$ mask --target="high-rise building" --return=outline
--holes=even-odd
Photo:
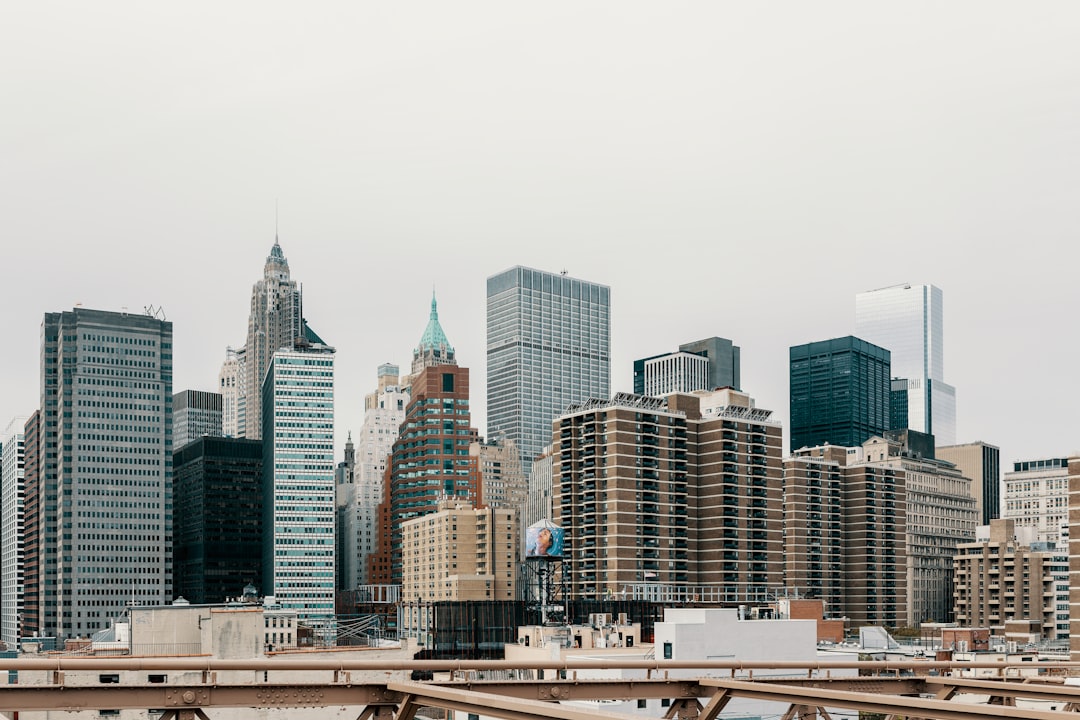
[[[25,451],[24,436],[27,417],[16,417],[9,424],[0,438],[0,638],[9,648],[17,646],[20,635],[20,620],[23,609],[24,571],[24,551]]]
[[[302,621],[329,631],[333,622],[335,591],[334,381],[334,350],[304,325],[305,342],[292,349],[280,349],[272,354],[262,390],[263,510],[262,575],[263,593],[273,596],[283,608],[296,610]]]
[[[223,420],[222,415],[222,394],[193,390],[186,390],[174,395],[173,402],[173,445],[177,450],[203,436],[222,437]]]
[[[172,324],[154,317],[76,308],[69,312],[46,314],[42,325],[41,420],[38,523],[32,543],[39,555],[41,634],[65,637],[85,636],[110,626],[129,603],[152,605],[172,601],[172,435]]]
[[[610,291],[608,286],[518,266],[487,278],[487,437],[506,437],[518,446],[523,467],[530,470],[532,462],[552,440],[552,421],[570,405],[592,398],[608,398],[610,391]]]
[[[951,559],[959,545],[974,540],[977,515],[971,488],[972,482],[951,464],[917,453],[898,439],[874,437],[866,441],[849,460],[849,464],[903,470],[907,529],[906,535],[908,616],[905,625],[914,627],[923,622],[951,622],[953,607],[952,591],[953,571]],[[874,496],[875,504],[881,499]]]
[[[378,551],[378,508],[384,500],[384,477],[393,446],[405,417],[409,396],[408,390],[400,386],[399,367],[391,364],[384,364],[378,367],[378,385],[375,391],[365,396],[365,409],[364,422],[357,440],[354,481],[348,491],[343,512],[343,522],[340,528],[344,555],[342,565],[344,587],[351,589],[370,584],[369,559]]]
[[[523,516],[527,493],[527,484],[517,449],[512,440],[506,439],[473,442],[470,448],[470,455],[476,457],[481,480],[481,495],[485,505],[513,509],[519,517]]]
[[[972,486],[980,519],[978,524],[989,526],[992,520],[1001,517],[1001,481],[1000,448],[980,441],[972,443],[936,447],[936,459],[954,463],[964,476],[972,480]]]
[[[905,380],[908,410],[906,428],[934,435],[938,445],[953,445],[956,441],[956,389],[944,381],[944,324],[942,290],[932,285],[911,285],[905,284],[859,293],[856,297],[856,335],[891,352],[891,377]],[[897,383],[895,392],[903,392]],[[892,429],[903,429],[896,425]]]
[[[679,351],[636,360],[633,367],[634,394],[662,397],[672,393],[687,393],[696,390],[712,390],[728,386],[739,391],[741,380],[740,348],[725,338],[714,337],[680,345]]]
[[[222,397],[222,434],[226,437],[245,437],[247,417],[246,408],[246,352],[244,348],[234,349],[230,347],[219,374],[219,393]]]
[[[404,602],[477,601],[515,600],[521,537],[517,512],[510,508],[483,507],[478,509],[470,503],[446,498],[439,502],[436,512],[413,518],[403,523],[402,584],[401,598]]]
[[[907,625],[907,534],[905,472],[901,469],[848,464],[849,448],[832,445],[798,450],[784,461],[785,588],[788,594],[822,599],[830,616],[848,618],[853,626],[869,624],[895,626]]]
[[[240,438],[224,438],[205,435],[174,452],[173,508],[174,588],[176,594],[195,604],[222,603],[241,595],[243,587],[249,583],[260,590],[262,585],[262,442]]]
[[[1021,539],[1012,519],[995,519],[986,527],[979,527],[980,535],[975,541],[959,545],[953,559],[955,578],[954,589],[955,619],[962,627],[988,627],[997,635],[1005,635],[1005,623],[1016,620],[1034,621],[1043,640],[1052,640],[1067,637],[1069,615],[1067,602],[1068,550]],[[1066,590],[1061,592],[1057,578],[1063,575]],[[1065,609],[1058,610],[1059,604],[1065,604]]]
[[[23,638],[39,635],[42,626],[41,585],[41,536],[40,525],[42,521],[40,510],[42,498],[41,474],[43,459],[40,443],[41,431],[41,411],[35,411],[24,425],[24,515],[23,530],[24,534],[23,605],[20,633]]]
[[[254,284],[252,291],[248,327],[242,366],[245,383],[243,404],[245,412],[245,436],[251,439],[260,439],[262,430],[262,389],[266,373],[274,353],[283,348],[291,350],[298,344],[303,344],[307,330],[302,318],[302,295],[298,283],[291,279],[289,265],[276,238],[270,254],[266,259],[263,278]]]
[[[554,520],[565,530],[564,572],[572,598],[601,599],[629,588],[675,587],[692,597],[695,587],[706,587],[716,601],[734,602],[760,600],[779,589],[782,574],[781,429],[768,410],[756,408],[748,395],[728,389],[672,395],[665,399],[618,393],[612,400],[592,400],[572,406],[556,420],[553,453]]]
[[[1035,533],[1034,542],[1064,545],[1068,537],[1068,524],[1069,488],[1068,484],[1069,460],[1066,456],[1019,461],[1013,463],[1013,470],[1004,474],[1002,500],[1003,508],[1002,517],[1013,520],[1017,530],[1030,529]]]
[[[789,348],[790,396],[790,450],[829,444],[855,447],[874,435],[881,436],[890,427],[890,355],[889,351],[855,337],[849,336],[795,346]]]
[[[350,430],[348,434],[344,452],[344,459],[338,463],[335,469],[335,528],[336,548],[335,552],[336,570],[335,568],[336,589],[340,591],[350,589],[346,575],[346,566],[350,543],[345,532],[347,517],[346,513],[349,500],[354,495],[356,462],[355,447]]]
[[[529,527],[542,520],[550,521],[553,516],[553,459],[550,446],[544,448],[540,456],[534,459],[531,471],[528,476],[527,485],[527,497],[525,513],[523,524]]]
[[[413,355],[422,361],[414,366],[410,397],[385,475],[384,501],[375,517],[387,519],[386,525],[379,528],[379,552],[368,560],[370,582],[400,584],[402,569],[402,525],[407,520],[437,511],[440,499],[449,498],[475,505],[482,503],[477,462],[469,454],[470,445],[476,437],[476,430],[470,427],[469,390],[469,370],[456,365],[433,304],[433,311],[427,327]]]
[[[517,523],[516,534],[524,537],[526,526],[524,520],[528,491],[528,482],[522,467],[518,450],[512,440],[499,438],[495,440],[473,442],[470,447],[470,455],[475,458],[479,474],[481,487],[480,494],[486,507],[511,510]]]
[[[1068,544],[1069,572],[1070,577],[1080,577],[1080,454],[1073,454],[1068,457],[1067,468],[1069,507]],[[1070,660],[1074,662],[1080,661],[1080,612],[1071,612],[1070,617],[1069,639],[1070,643]],[[1069,582],[1069,608],[1080,608],[1080,583]]]

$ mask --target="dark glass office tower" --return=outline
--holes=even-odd
[[[789,352],[790,366],[790,450],[829,444],[851,447],[860,445],[871,436],[884,434],[890,427],[890,351],[852,336],[838,338],[791,347]]]
[[[196,604],[225,602],[226,598],[239,596],[246,583],[251,583],[265,595],[261,575],[262,549],[262,441],[204,436],[186,445],[174,454],[174,566],[173,575],[176,594]]]

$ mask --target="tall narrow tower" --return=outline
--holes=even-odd
[[[856,294],[856,336],[890,351],[893,382],[893,401],[900,408],[907,407],[907,429],[934,435],[937,445],[953,445],[956,441],[956,390],[944,381],[944,323],[942,290],[932,285],[915,285],[903,284]],[[903,418],[899,418],[892,429],[905,429],[896,426]]]
[[[372,582],[400,583],[402,575],[402,523],[412,518],[436,512],[441,498],[456,498],[475,506],[482,502],[477,460],[468,453],[476,432],[470,425],[469,392],[469,369],[458,366],[440,324],[433,299],[431,317],[419,344],[415,350],[410,395],[404,418],[385,475],[384,501],[378,513],[389,521],[380,525],[379,552],[371,560]]]
[[[39,537],[26,540],[40,555],[42,634],[64,637],[85,636],[108,627],[129,603],[152,605],[172,601],[172,362],[172,324],[154,317],[76,308],[69,312],[46,314],[42,325],[41,427],[40,512]]]
[[[15,417],[0,438],[0,516],[0,639],[10,647],[17,647],[23,606],[25,548],[24,544],[25,458],[25,434],[26,417]]]
[[[552,440],[552,422],[571,404],[593,398],[607,398],[610,393],[610,288],[601,284],[518,266],[487,278],[487,378],[488,438],[503,435],[520,449],[522,466],[529,472],[533,461]]]
[[[292,349],[279,349],[273,353],[262,389],[263,419],[263,505],[263,558],[262,571],[263,593],[274,596],[283,607],[296,610],[303,621],[327,631],[333,627],[335,576],[334,404],[334,350],[305,326],[305,342]]]
[[[253,285],[247,336],[244,351],[245,398],[244,405],[246,414],[244,436],[250,439],[260,439],[262,435],[262,385],[273,354],[280,349],[292,350],[297,342],[303,342],[302,301],[301,291],[296,281],[291,279],[289,265],[276,238],[270,254],[266,259],[263,278]]]

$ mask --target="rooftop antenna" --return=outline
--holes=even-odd
[[[277,198],[275,198],[275,243],[279,245],[279,202]]]

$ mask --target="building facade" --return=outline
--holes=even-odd
[[[402,529],[403,542],[402,601],[412,602],[516,600],[516,596],[521,537],[517,512],[510,508],[480,507],[446,498],[439,505],[437,511],[406,521]]]
[[[1054,640],[1065,637],[1068,630],[1068,598],[1059,598],[1058,586],[1061,566],[1067,566],[1067,550],[1047,549],[1041,550],[1018,539],[1014,522],[1010,519],[995,519],[989,524],[984,537],[974,542],[961,544],[953,560],[955,577],[954,598],[956,621],[966,627],[987,627],[997,634],[1004,634],[1006,622],[1017,620],[1036,621],[1041,628],[1043,640]]]
[[[632,586],[706,588],[709,594],[730,603],[763,599],[782,584],[781,438],[779,424],[770,419],[771,411],[755,408],[749,396],[729,389],[657,398],[618,393],[612,400],[592,400],[572,407],[555,421],[553,464],[554,520],[565,530],[564,573],[572,598],[600,599],[613,596]]]
[[[10,648],[16,647],[20,634],[20,621],[23,609],[25,551],[24,507],[25,501],[25,429],[28,417],[15,417],[9,424],[0,438],[0,640]]]
[[[308,331],[310,339],[305,348],[273,352],[262,391],[263,422],[262,507],[263,516],[262,581],[264,595],[272,595],[283,608],[294,610],[304,622],[327,630],[333,622],[335,595],[335,556],[334,415],[334,350]]]
[[[542,520],[550,520],[553,516],[553,459],[550,446],[544,448],[540,456],[534,459],[531,472],[528,476],[527,483],[527,494],[526,507],[523,523],[527,528]]]
[[[870,437],[883,435],[890,427],[890,351],[854,337],[847,337],[795,346],[789,348],[790,404],[790,447],[792,451],[802,448],[830,444],[847,447],[859,445]]]
[[[1001,517],[1001,490],[1002,480],[1000,460],[1000,448],[979,441],[958,445],[936,447],[935,455],[938,459],[953,463],[965,477],[972,479],[972,486],[980,519],[979,524],[988,526],[993,520]]]
[[[400,584],[402,575],[402,526],[405,521],[437,511],[440,500],[449,498],[475,506],[483,504],[477,462],[469,453],[469,447],[476,437],[470,418],[468,369],[458,366],[440,323],[433,300],[431,318],[414,353],[414,360],[421,359],[411,380],[409,401],[384,476],[384,500],[377,513],[379,551],[369,558],[369,579],[373,584]]]
[[[42,326],[41,418],[38,522],[32,544],[38,554],[40,632],[45,635],[84,637],[108,626],[129,604],[158,605],[172,600],[172,509],[169,497],[172,483],[172,324],[154,317],[76,308],[72,312],[46,313]]]
[[[906,540],[908,612],[907,625],[913,627],[923,622],[949,622],[952,618],[953,605],[952,594],[953,572],[952,559],[958,545],[974,540],[977,516],[970,478],[965,477],[951,464],[920,456],[896,440],[874,437],[863,444],[852,464],[905,471]]]
[[[1080,454],[1073,454],[1068,457],[1067,467],[1069,507],[1068,544],[1069,609],[1070,615],[1069,642],[1071,662],[1080,662]]]
[[[552,421],[571,404],[597,397],[607,398],[610,392],[610,289],[606,286],[558,274],[518,266],[487,278],[487,437],[506,437],[518,446],[523,467],[531,470],[531,463],[552,440]]]
[[[297,282],[291,279],[289,265],[276,238],[270,254],[266,259],[263,278],[256,282],[252,289],[247,335],[242,364],[245,387],[242,401],[245,413],[244,436],[250,439],[259,439],[263,430],[262,411],[262,390],[266,373],[275,352],[282,348],[291,349],[304,341],[306,331],[303,323],[301,290]]]
[[[485,505],[513,509],[519,518],[523,517],[528,490],[518,451],[513,440],[501,440],[476,441],[470,445],[470,455],[476,458],[481,481],[481,496]]]
[[[343,571],[345,576],[345,586],[350,589],[371,583],[369,560],[378,550],[378,508],[384,500],[384,478],[389,458],[401,424],[405,420],[409,391],[400,385],[399,369],[396,365],[384,364],[378,368],[378,389],[365,397],[364,422],[357,439],[354,482],[346,499],[341,530],[344,537]]]
[[[176,594],[195,604],[222,603],[240,596],[244,586],[249,583],[262,592],[262,531],[263,509],[262,470],[262,441],[204,436],[178,449],[174,454],[173,506],[174,588]]]
[[[849,449],[835,446],[802,449],[785,460],[784,484],[785,584],[788,595],[821,598],[829,615],[849,618],[851,625],[877,625],[898,626],[907,625],[907,558],[906,475],[904,470],[860,464],[848,466]]]
[[[203,436],[221,437],[223,433],[223,399],[221,394],[209,392],[192,390],[187,390],[174,394],[173,403],[173,445],[176,450]]]
[[[1017,529],[1030,528],[1035,532],[1034,542],[1064,544],[1068,538],[1068,487],[1069,459],[1064,457],[1018,461],[1013,463],[1013,470],[1004,474],[1003,489],[1003,518],[1014,520]]]
[[[856,294],[856,335],[891,352],[892,378],[906,380],[907,428],[935,436],[938,445],[952,445],[956,443],[956,390],[944,380],[944,319],[942,290],[932,285],[914,285],[904,284]],[[900,383],[894,386],[896,392],[905,392]],[[895,425],[891,429],[904,429]]]
[[[226,437],[245,437],[247,420],[246,403],[246,348],[234,349],[229,347],[219,375],[219,393],[222,397],[222,434]]]
[[[22,613],[19,630],[21,637],[30,637],[41,634],[43,606],[41,601],[42,591],[41,583],[43,555],[40,546],[42,536],[41,527],[42,519],[40,511],[44,493],[42,483],[43,450],[41,446],[41,414],[39,409],[31,415],[24,427],[24,513],[23,528],[24,548]]]
[[[712,390],[728,386],[739,391],[741,382],[741,349],[726,338],[713,337],[681,345],[677,352],[654,356],[635,361],[633,369],[634,394],[662,397],[672,393],[686,393],[698,390]]]

